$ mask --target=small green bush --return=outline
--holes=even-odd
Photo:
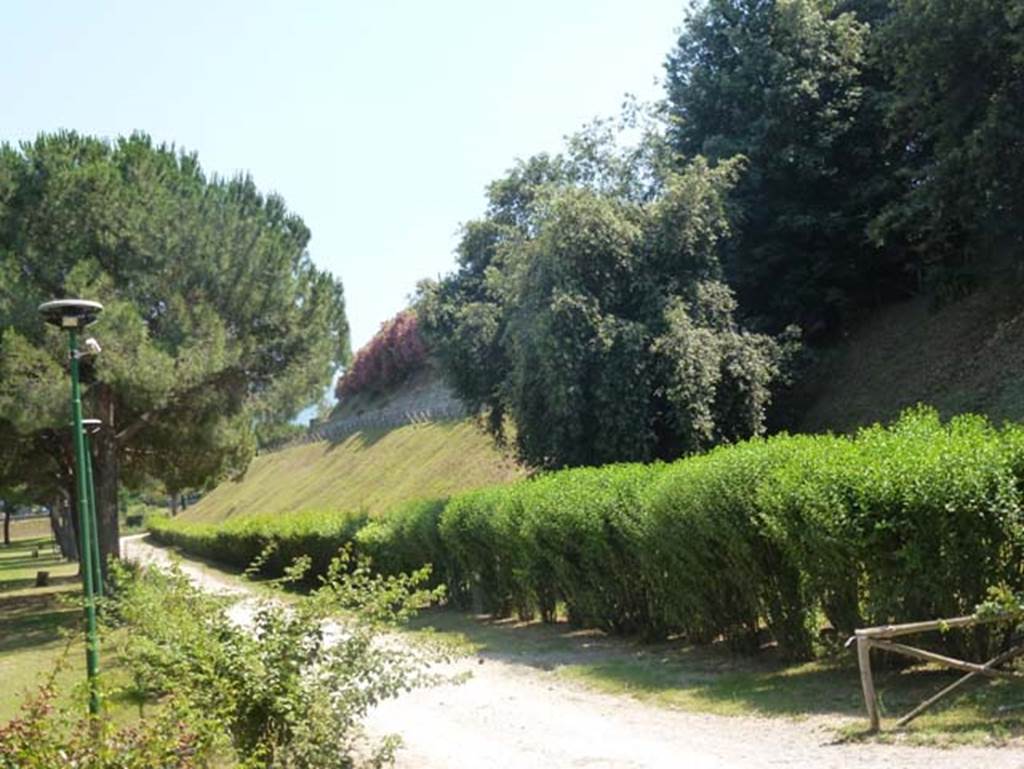
[[[945,617],[971,613],[985,598],[989,586],[1000,584],[1022,586],[1022,476],[1014,474],[1018,428],[1007,428],[1002,435],[981,417],[963,416],[942,425],[934,412],[914,411],[888,430],[878,427],[863,431],[855,440],[862,452],[857,472],[850,481],[852,505],[849,514],[864,566],[865,582],[861,600],[867,620],[873,624],[909,618]],[[989,638],[982,632],[973,639],[975,651],[989,651]]]
[[[839,634],[849,634],[864,623],[860,602],[863,571],[856,534],[849,513],[851,506],[851,490],[844,480],[858,463],[859,447],[847,438],[824,436],[781,436],[772,440],[770,449],[785,455],[785,461],[778,462],[761,478],[752,501],[761,529],[790,565],[799,568],[804,593],[803,606],[809,624],[816,624],[812,615],[816,607]]]
[[[722,636],[741,648],[757,649],[763,624],[791,657],[807,656],[811,646],[811,613],[798,566],[777,543],[762,522],[757,505],[758,489],[771,472],[787,461],[790,452],[787,438],[769,440],[756,440],[717,450],[672,466],[650,491],[646,500],[650,523],[650,553],[647,565],[651,581],[656,586],[655,601],[664,613],[662,621],[671,629],[686,633],[693,638],[707,640]]]
[[[228,748],[241,768],[330,769],[356,766],[355,755],[364,753],[367,767],[389,763],[396,743],[392,737],[372,745],[360,724],[373,706],[404,691],[445,680],[427,669],[433,663],[447,660],[446,650],[437,645],[380,643],[381,635],[435,598],[437,591],[422,589],[428,571],[385,577],[372,574],[365,563],[346,550],[333,558],[317,589],[290,602],[287,611],[272,601],[259,601],[245,625],[231,620],[226,600],[197,589],[180,570],[143,569],[137,575],[120,568],[113,570],[113,592],[104,623],[127,628],[114,650],[131,673],[135,694],[147,700],[171,700],[200,719],[204,729],[190,743]],[[152,759],[150,763],[123,765],[190,769],[194,765]],[[296,579],[309,562],[302,560],[286,569]],[[112,769],[122,764],[97,764]]]
[[[58,706],[56,692],[52,684],[46,684],[24,702],[19,716],[0,726],[0,766],[4,769],[53,769],[57,767],[88,767],[92,769],[198,769],[209,766],[210,748],[196,733],[192,725],[201,715],[178,707],[181,703],[172,697],[155,716],[129,726],[116,726],[107,718],[94,719],[81,713],[73,713]]]
[[[570,620],[576,624],[627,633],[643,632],[655,636],[661,630],[653,612],[650,574],[645,571],[649,521],[641,499],[644,490],[665,470],[663,465],[622,464],[597,468],[570,469],[515,486],[515,494],[519,497],[521,538],[533,580],[532,592],[543,599],[543,608],[552,614],[556,600],[564,600]]]

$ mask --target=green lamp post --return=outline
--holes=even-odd
[[[102,574],[102,561],[99,544],[98,511],[95,499],[95,487],[92,463],[91,448],[89,442],[89,435],[98,433],[102,426],[102,420],[86,418],[82,420],[83,429],[84,453],[86,468],[85,473],[88,486],[88,497],[90,524],[90,528],[93,533],[91,558],[93,570],[93,586],[96,597],[102,598],[104,589]]]
[[[103,308],[100,303],[78,299],[64,299],[42,303],[38,309],[46,322],[67,332],[71,379],[72,434],[76,464],[76,478],[79,520],[82,544],[80,550],[86,619],[86,658],[89,689],[89,713],[97,716],[100,709],[98,685],[99,657],[94,585],[94,554],[98,554],[98,543],[89,502],[90,492],[79,380],[79,362],[81,357],[99,352],[99,345],[92,339],[85,340],[85,351],[78,350],[78,332],[94,322]]]

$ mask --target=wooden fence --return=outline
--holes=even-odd
[[[877,732],[880,727],[880,717],[871,662],[871,649],[878,649],[962,671],[966,674],[923,702],[896,721],[897,726],[904,726],[942,699],[948,696],[976,677],[1024,679],[1024,674],[1016,671],[999,669],[999,667],[1024,654],[1024,644],[1016,643],[1000,654],[984,663],[976,663],[958,659],[891,640],[895,638],[915,634],[966,628],[988,623],[1012,621],[1020,615],[971,615],[949,619],[880,626],[855,630],[855,635],[847,641],[846,646],[856,645],[862,687],[871,732]]]

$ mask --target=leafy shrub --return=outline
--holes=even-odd
[[[919,409],[908,412],[893,426],[862,429],[853,439],[824,438],[788,439],[802,448],[759,489],[758,509],[800,567],[806,585],[834,627],[847,631],[856,626],[969,614],[985,598],[988,587],[999,584],[1021,585],[1024,575],[1020,566],[1024,536],[1021,460],[1022,432],[1016,425],[997,430],[980,416],[961,416],[944,425],[933,410]],[[949,640],[965,653],[984,653],[993,637],[983,629],[965,641]]]
[[[479,609],[501,616],[510,616],[514,611],[523,617],[529,617],[536,603],[529,574],[529,563],[518,523],[521,511],[514,486],[489,488],[460,494],[451,499],[442,513],[439,524],[441,540],[451,556],[463,581],[456,589],[457,593],[472,596]]]
[[[176,700],[169,702],[154,718],[143,720],[132,726],[115,727],[106,719],[95,720],[83,715],[76,716],[55,706],[56,694],[52,684],[46,684],[24,703],[19,716],[0,726],[0,769],[52,769],[56,767],[88,767],[92,769],[196,769],[207,766],[209,751],[193,730],[191,722],[185,720]]]
[[[354,750],[363,738],[359,722],[372,706],[409,688],[434,682],[436,676],[426,673],[426,663],[439,657],[436,648],[377,642],[382,623],[399,621],[437,596],[420,588],[429,571],[389,577],[373,575],[364,561],[354,561],[347,549],[330,563],[319,588],[289,604],[287,610],[269,601],[256,605],[250,620],[240,625],[228,618],[226,601],[195,588],[180,571],[145,570],[132,579],[124,570],[115,572],[115,587],[109,621],[126,624],[130,630],[118,652],[133,674],[140,693],[149,697],[172,694],[211,725],[211,734],[233,750],[241,766],[293,769],[331,769],[354,766]],[[378,745],[370,763],[376,766],[390,757],[396,743],[389,739]],[[300,579],[309,562],[305,559],[285,570],[290,579]],[[347,612],[334,629],[326,623],[341,610]]]
[[[861,625],[971,613],[993,583],[1022,586],[1024,429],[1012,426],[997,430],[980,417],[961,417],[943,425],[933,410],[911,410],[891,427],[872,426],[853,437],[784,435],[745,442],[658,468],[629,465],[562,471],[506,487],[455,497],[441,515],[441,541],[468,572],[475,575],[489,605],[506,611],[515,603],[547,613],[553,601],[564,601],[571,619],[585,625],[652,635],[681,631],[694,640],[726,639],[740,648],[756,648],[765,628],[789,657],[809,657],[823,616],[837,632]],[[973,644],[987,642],[980,632]]]
[[[462,493],[446,502],[426,501],[401,507],[355,533],[360,517],[261,519],[200,530],[200,545],[254,555],[270,541],[286,543],[289,557],[305,551],[319,558],[353,538],[389,574],[433,562],[454,596],[495,614],[552,617],[560,601],[577,624],[652,636],[683,632],[694,641],[724,640],[747,650],[773,639],[790,658],[809,657],[824,619],[837,634],[865,625],[953,616],[972,612],[994,584],[1024,590],[1024,427],[1012,425],[997,429],[981,417],[961,416],[944,424],[933,410],[911,409],[890,427],[874,426],[851,436],[778,436],[747,441],[665,465],[619,465],[558,471],[510,485]],[[974,654],[988,649],[999,636],[979,630],[956,649]]]
[[[857,464],[849,470],[850,521],[865,569],[863,603],[866,617],[872,624],[904,617],[938,617],[969,613],[984,599],[989,586],[1002,583],[1021,585],[1024,520],[1021,483],[1024,477],[1014,471],[1019,468],[1020,427],[1006,428],[1002,435],[980,416],[961,416],[943,425],[933,411],[918,410],[907,414],[889,430],[877,426],[861,432],[855,442],[860,452]]]
[[[432,564],[432,575],[436,584],[458,582],[457,571],[440,538],[439,518],[447,503],[446,499],[413,500],[389,511],[384,515],[372,519],[356,533],[355,542],[358,551],[371,559],[374,568],[385,574],[396,574],[415,571],[426,564]]]
[[[520,500],[522,539],[534,579],[533,594],[543,598],[544,613],[552,615],[556,600],[564,600],[571,622],[618,632],[644,632],[657,635],[660,627],[652,613],[650,574],[643,569],[647,551],[648,521],[640,498],[646,486],[661,474],[665,466],[633,464],[570,470],[541,477],[516,488]]]
[[[766,536],[783,552],[788,563],[798,565],[807,602],[813,601],[836,631],[848,634],[864,623],[860,602],[864,568],[860,561],[857,537],[849,513],[851,502],[849,486],[842,481],[858,467],[859,447],[848,439],[824,435],[820,436],[782,436],[771,440],[772,449],[786,455],[785,461],[776,463],[761,479],[752,503]],[[813,607],[805,602],[804,610],[811,613]]]
[[[744,495],[750,492],[750,486],[732,487],[736,472],[746,469],[744,459],[755,459],[758,450],[753,445],[744,447],[753,456],[740,458],[732,452],[718,451],[672,467],[650,495],[647,506],[657,533],[649,567],[653,572],[673,575],[661,586],[659,603],[667,626],[681,629],[692,637],[709,640],[724,630],[727,635],[755,635],[760,617],[756,586],[762,575],[755,553],[754,526]]]

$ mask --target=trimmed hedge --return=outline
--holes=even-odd
[[[680,632],[700,641],[722,636],[740,648],[757,648],[762,623],[793,656],[806,656],[810,649],[809,625],[812,621],[798,563],[782,548],[765,523],[758,503],[761,489],[775,471],[791,461],[797,447],[785,436],[767,440],[750,441],[672,465],[648,491],[643,501],[648,521],[644,570],[652,589],[659,627],[668,632]]]
[[[409,571],[430,561],[455,598],[501,615],[554,617],[556,604],[563,604],[571,621],[582,625],[658,637],[681,633],[698,642],[721,638],[741,649],[752,649],[772,638],[792,658],[808,657],[825,621],[841,634],[861,625],[952,616],[971,613],[992,585],[1005,584],[1020,592],[1024,584],[1024,429],[1013,424],[998,430],[981,417],[963,416],[943,424],[934,411],[916,408],[889,427],[872,426],[851,437],[786,435],[748,441],[666,465],[624,465],[566,470],[510,485],[406,505],[366,524],[362,515],[245,518],[217,527],[157,521],[154,534],[194,552],[243,566],[272,539],[281,546],[268,571],[282,568],[291,556],[306,553],[323,565],[340,545],[353,540],[385,572]],[[977,652],[991,645],[991,637],[980,633],[959,642]]]
[[[443,498],[407,502],[391,510],[385,515],[372,519],[355,534],[356,549],[371,558],[374,565],[380,572],[388,574],[409,573],[431,563],[434,567],[432,579],[434,585],[450,580],[454,568],[441,540],[439,530],[439,518],[448,500]]]
[[[243,569],[249,567],[272,544],[274,550],[262,561],[259,571],[262,576],[280,576],[286,567],[299,557],[305,555],[311,558],[310,578],[326,573],[329,563],[344,543],[352,541],[358,531],[367,524],[367,513],[330,513],[312,512],[284,516],[254,515],[230,519],[222,525],[191,523],[171,518],[152,520],[148,526],[156,541],[180,547],[185,551]]]
[[[665,466],[626,465],[561,471],[509,486],[460,495],[452,499],[439,518],[442,544],[459,566],[458,587],[479,589],[492,611],[548,614],[553,601],[563,601],[570,618],[580,624],[654,636],[682,633],[695,640],[725,639],[740,649],[754,649],[769,637],[794,659],[808,657],[825,622],[841,635],[861,625],[968,614],[985,599],[988,586],[1005,583],[1020,591],[1024,584],[1024,429],[1014,425],[996,429],[982,417],[964,416],[943,424],[934,411],[916,408],[889,427],[872,426],[851,437],[782,435],[724,447]],[[991,639],[983,634],[946,641],[984,651]]]

